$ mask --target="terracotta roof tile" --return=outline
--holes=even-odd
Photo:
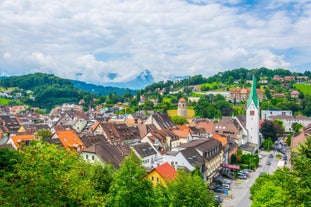
[[[176,171],[171,165],[166,162],[165,163],[155,168],[155,169],[164,179],[171,180],[175,178],[176,176]]]

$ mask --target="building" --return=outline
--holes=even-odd
[[[261,113],[261,119],[264,120],[268,119],[271,116],[291,116],[293,115],[292,111],[288,110],[276,110],[270,109],[272,110],[262,110]]]
[[[248,132],[248,142],[251,144],[255,145],[255,149],[258,149],[260,145],[259,126],[259,121],[260,117],[259,112],[260,112],[259,105],[259,99],[257,95],[256,86],[256,79],[254,75],[253,78],[250,94],[247,101],[246,120],[246,128]]]
[[[176,171],[169,163],[165,162],[165,163],[155,168],[147,174],[147,178],[152,182],[153,186],[156,186],[157,184],[161,184],[165,186],[166,186],[167,182],[173,180],[176,176],[177,175]]]
[[[187,103],[185,99],[184,98],[180,98],[178,104],[177,115],[183,117],[185,117],[186,119],[187,115]]]

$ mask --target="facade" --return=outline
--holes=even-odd
[[[249,97],[247,101],[246,120],[246,128],[248,132],[248,142],[255,145],[257,149],[260,145],[259,126],[259,111],[260,113],[259,104],[259,99],[257,95],[256,86],[256,79],[254,75],[253,78],[250,94]]]
[[[177,115],[183,117],[185,117],[186,119],[187,115],[187,103],[185,99],[184,98],[180,98],[178,104]]]
[[[165,187],[167,182],[173,180],[176,176],[177,175],[176,171],[171,165],[166,162],[165,163],[155,168],[147,174],[147,178],[152,182],[153,186],[155,186],[158,184],[163,184]]]
[[[261,119],[264,120],[269,119],[270,116],[291,116],[293,115],[292,111],[288,110],[262,110],[261,113]]]
[[[272,120],[280,120],[284,123],[283,124],[285,132],[291,132],[293,131],[292,126],[294,123],[298,123],[306,127],[310,124],[311,124],[311,118],[304,116],[289,116],[283,115],[285,116],[280,115],[278,116],[271,116],[267,119]]]

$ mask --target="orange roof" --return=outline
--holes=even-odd
[[[213,135],[213,138],[221,142],[223,147],[227,145],[227,138],[216,133]]]
[[[175,178],[176,176],[176,171],[169,163],[165,162],[165,163],[155,168],[155,169],[163,178],[167,180],[171,180]]]
[[[181,98],[180,97],[179,102],[185,102],[187,101],[183,98]]]
[[[175,129],[171,131],[180,138],[188,138],[189,132],[190,131],[178,130]]]
[[[15,146],[17,147],[15,148],[19,148],[20,147],[20,143],[23,142],[33,140],[35,140],[35,136],[31,134],[28,134],[24,135],[18,135],[9,137],[13,140]]]
[[[66,131],[62,131],[56,132],[58,138],[63,145],[66,149],[72,148],[76,148],[80,147],[82,148],[81,151],[85,147],[83,143],[77,134],[72,130],[64,130]]]
[[[202,122],[200,122],[195,126],[198,128],[204,128],[208,133],[212,133],[214,130],[214,123],[213,123],[209,121],[208,122],[206,121]]]

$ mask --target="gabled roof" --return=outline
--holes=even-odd
[[[259,106],[259,101],[256,89],[256,79],[254,75],[253,76],[253,77],[251,89],[249,97],[247,101],[247,107],[249,107],[253,100],[255,106],[256,106],[257,109]]]
[[[139,143],[132,146],[133,148],[142,158],[157,154],[157,153],[153,148],[148,142],[144,143]]]
[[[225,147],[227,144],[228,143],[227,138],[216,133],[216,134],[213,135],[213,138],[221,142],[223,147]]]
[[[176,171],[169,163],[165,162],[165,163],[155,168],[155,169],[161,176],[162,177],[167,180],[171,180],[175,178],[176,176]]]
[[[128,150],[126,154],[120,147],[119,147],[115,145],[111,144],[107,141],[103,141],[103,142],[98,143],[91,146],[83,150],[83,152],[93,153],[97,155],[103,162],[107,164],[111,164],[117,169],[118,169],[120,164],[125,156],[130,152]]]
[[[73,149],[71,148],[78,149],[80,146],[82,149],[86,147],[85,146],[77,134],[72,130],[67,130],[63,131],[60,131],[56,132],[57,137],[65,148],[68,149]]]
[[[24,142],[29,141],[35,140],[35,136],[31,134],[27,134],[25,135],[20,135],[12,136],[11,135],[10,140],[11,138],[14,144],[17,149],[20,148],[20,143]]]

